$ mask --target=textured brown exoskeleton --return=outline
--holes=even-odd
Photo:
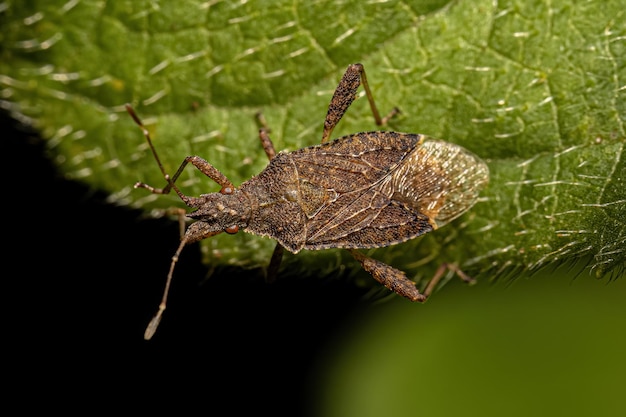
[[[478,157],[457,145],[428,138],[423,135],[380,131],[357,133],[329,141],[331,133],[354,99],[359,85],[363,85],[377,124],[382,125],[399,110],[395,109],[385,118],[381,118],[373,100],[362,64],[353,64],[348,67],[331,100],[323,129],[322,144],[290,152],[276,153],[266,128],[261,128],[259,136],[270,163],[261,173],[235,188],[231,181],[208,162],[197,156],[187,156],[172,178],[166,173],[152,144],[148,132],[130,106],[125,106],[136,123],[141,127],[167,183],[161,190],[142,183],[135,184],[135,188],[145,188],[153,193],[164,194],[173,189],[188,207],[197,209],[186,216],[197,220],[188,227],[172,260],[162,301],[157,313],[146,329],[145,339],[152,338],[166,306],[166,300],[175,265],[184,246],[222,232],[235,233],[240,230],[274,239],[278,242],[268,268],[269,276],[277,272],[284,248],[293,253],[306,249],[346,248],[375,279],[391,290],[413,301],[424,302],[447,267],[443,264],[422,294],[402,271],[364,255],[356,249],[383,247],[403,242],[433,230],[453,220],[474,205],[480,190],[488,181],[488,167]],[[221,186],[221,191],[194,197],[184,195],[174,183],[189,162]],[[471,280],[454,266],[447,265],[464,279]]]

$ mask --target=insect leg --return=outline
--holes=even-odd
[[[362,267],[374,277],[379,282],[392,291],[415,302],[425,302],[432,293],[434,289],[443,277],[446,270],[454,273],[465,282],[472,284],[476,281],[467,275],[455,265],[445,263],[440,265],[426,287],[423,293],[420,293],[416,287],[414,282],[407,278],[405,273],[384,263],[366,256],[354,249],[349,249],[350,253],[361,263]]]
[[[177,217],[179,226],[179,233],[181,240],[184,236],[186,231],[186,224],[185,219],[187,213],[185,209],[181,208],[172,208],[164,210],[164,214],[175,216]]]
[[[415,302],[425,302],[429,295],[420,293],[414,282],[407,278],[405,273],[382,262],[369,257],[356,250],[351,249],[350,252],[355,259],[359,261],[364,269],[368,272],[379,282],[392,291]]]
[[[382,118],[375,104],[373,96],[369,87],[363,65],[357,63],[349,66],[344,74],[337,87],[330,102],[325,121],[322,142],[323,143],[329,140],[333,130],[356,97],[356,92],[360,84],[362,84],[369,102],[376,124],[380,126],[386,124],[389,119],[400,112],[398,108],[394,108],[388,115]]]
[[[271,140],[269,136],[269,130],[263,126],[259,131],[259,137],[264,150],[270,161],[275,157],[276,153],[275,149]]]
[[[473,284],[477,281],[470,277],[461,270],[454,264],[444,263],[440,265],[435,273],[424,290],[424,296],[428,298],[438,283],[444,276],[446,270],[456,274],[460,279],[469,284]]]
[[[266,275],[265,279],[268,284],[274,282],[278,274],[279,268],[282,261],[283,256],[284,252],[284,248],[279,242],[275,246],[272,256],[266,270]]]
[[[155,194],[167,194],[173,189],[183,201],[187,202],[190,198],[184,195],[174,183],[181,174],[188,163],[192,163],[197,169],[220,185],[222,189],[221,192],[228,194],[232,193],[234,189],[232,182],[223,174],[209,163],[203,159],[197,156],[187,156],[183,161],[172,178],[167,174],[154,147],[148,131],[131,106],[126,104],[126,109],[136,123],[141,129],[147,141],[155,159],[163,175],[168,184],[162,189],[156,188],[141,182],[135,183],[135,188],[144,188]]]

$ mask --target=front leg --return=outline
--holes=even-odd
[[[223,174],[212,165],[202,158],[198,156],[187,156],[182,162],[174,176],[170,178],[168,174],[163,174],[168,183],[165,187],[161,189],[155,188],[147,184],[141,182],[137,182],[134,187],[137,188],[144,188],[155,194],[168,194],[172,188],[178,194],[183,201],[187,202],[190,198],[183,194],[175,184],[175,182],[181,174],[188,163],[190,163],[195,166],[198,170],[221,186],[221,193],[226,194],[232,194],[235,188],[231,181]]]
[[[184,159],[173,177],[166,173],[164,168],[153,144],[149,133],[141,120],[130,105],[126,103],[125,108],[136,124],[140,127],[158,165],[160,170],[168,184],[163,188],[156,188],[142,182],[138,182],[133,186],[136,188],[144,188],[155,194],[168,194],[173,189],[186,204],[192,199],[183,194],[175,184],[175,182],[181,174],[188,163],[192,163],[197,169],[220,185],[222,194],[231,194],[234,190],[234,185],[227,177],[205,160],[197,156],[189,156]]]

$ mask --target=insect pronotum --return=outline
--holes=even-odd
[[[261,173],[237,187],[220,171],[199,156],[187,156],[172,177],[166,172],[152,143],[149,133],[130,105],[125,105],[136,124],[140,126],[166,182],[165,187],[159,189],[138,181],[134,188],[144,188],[153,193],[164,194],[174,190],[185,204],[195,210],[187,214],[194,222],[186,230],[172,259],[159,309],[147,327],[144,336],[147,340],[153,336],[164,312],[171,281],[177,260],[186,245],[223,232],[233,234],[241,230],[275,239],[277,244],[268,267],[269,277],[277,273],[284,249],[296,253],[303,249],[346,248],[377,281],[389,289],[413,301],[424,302],[448,267],[466,281],[472,280],[453,265],[442,264],[423,292],[401,271],[361,253],[358,249],[382,247],[404,242],[440,227],[461,215],[473,206],[489,177],[487,165],[479,158],[460,146],[417,134],[383,131],[361,132],[329,141],[333,130],[355,98],[359,85],[363,86],[377,125],[383,125],[399,111],[395,108],[385,117],[381,117],[376,107],[362,64],[353,64],[348,67],[332,97],[324,123],[321,144],[289,152],[276,153],[266,127],[260,128],[259,137],[270,162]],[[220,191],[195,197],[185,195],[175,183],[189,162],[222,187]]]

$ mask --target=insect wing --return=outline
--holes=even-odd
[[[363,132],[340,138],[328,143],[295,151],[289,154],[297,170],[300,179],[323,189],[332,189],[338,193],[342,193],[367,189],[384,177],[401,163],[415,148],[423,137],[422,135],[391,132]]]
[[[421,136],[387,132],[373,132],[353,135],[349,139],[367,140],[367,145],[357,146],[350,142],[344,143],[339,142],[315,156],[317,161],[298,164],[298,158],[294,158],[301,181],[305,181],[322,189],[326,187],[334,193],[335,199],[320,201],[315,211],[306,221],[306,248],[317,249],[336,247],[353,248],[368,248],[385,246],[405,241],[430,231],[447,223],[468,210],[476,201],[480,190],[488,179],[488,167],[477,157],[460,146],[441,141],[429,140],[420,143]],[[304,195],[303,200],[314,200]]]
[[[317,249],[334,247],[355,248],[378,247],[407,240],[432,229],[425,216],[416,215],[413,211],[393,202],[391,198],[393,193],[381,189],[380,184],[394,172],[418,146],[424,136],[391,132],[364,132],[341,138],[324,145],[303,149],[290,155],[299,175],[301,206],[307,215],[306,230],[306,248]]]
[[[423,142],[394,172],[391,177],[391,186],[395,194],[394,200],[404,203],[415,208],[427,216],[434,222],[436,227],[440,227],[460,216],[476,203],[479,193],[489,180],[489,171],[487,165],[478,157],[461,146],[443,141],[429,139]]]

